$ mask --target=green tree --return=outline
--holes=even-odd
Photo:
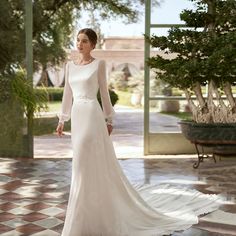
[[[58,63],[61,59],[65,58],[65,48],[68,48],[71,44],[72,35],[74,28],[73,22],[79,19],[82,10],[90,10],[96,8],[102,20],[113,18],[122,17],[128,22],[136,22],[139,18],[141,6],[145,3],[143,0],[136,1],[134,5],[132,0],[113,0],[109,1],[103,0],[87,0],[83,1],[75,0],[60,0],[56,1],[52,0],[35,0],[33,3],[33,36],[34,64],[36,69],[39,64],[46,66],[48,62],[53,64]],[[0,45],[1,52],[0,59],[0,73],[2,74],[12,72],[13,67],[24,67],[25,50],[24,27],[24,1],[20,0],[2,0],[0,3],[0,12],[1,16],[0,21],[0,36],[1,34]]]
[[[88,11],[89,13],[89,20],[87,22],[88,26],[94,29],[97,34],[98,38],[96,48],[97,48],[101,49],[104,41],[104,35],[101,30],[101,25],[100,21],[101,21],[96,15],[96,8],[94,5],[92,9],[91,7]]]
[[[150,58],[147,62],[151,68],[159,69],[156,73],[158,78],[170,84],[171,86],[183,89],[193,113],[194,121],[207,123],[212,122],[236,122],[236,103],[233,95],[232,86],[236,81],[236,0],[190,0],[196,4],[196,10],[185,10],[181,12],[180,17],[186,24],[189,28],[185,29],[178,27],[172,27],[169,31],[168,36],[164,36],[158,37],[153,34],[150,38],[146,36],[152,47],[158,48],[168,54],[175,53],[176,57],[171,60],[165,59],[158,55]],[[208,89],[207,97],[203,96],[201,87],[207,85]],[[227,99],[226,102],[222,96],[223,92]],[[196,100],[193,99],[196,95]]]
[[[45,71],[49,63],[53,65],[58,63],[66,58],[66,50],[72,43],[72,35],[75,29],[74,26],[75,26],[74,22],[80,18],[82,10],[88,10],[96,8],[96,11],[100,13],[100,18],[104,20],[112,18],[123,17],[126,22],[134,22],[139,19],[140,11],[140,7],[144,4],[143,0],[136,1],[134,5],[132,0],[113,0],[109,1],[103,0],[87,0],[83,1],[75,0],[35,0],[33,3],[33,42],[34,70],[37,70],[39,66],[43,66],[43,71]],[[8,77],[8,82],[12,81],[14,84],[16,77],[16,73],[20,72],[20,74],[25,73],[25,43],[24,20],[24,1],[20,0],[2,0],[0,3],[0,12],[1,16],[0,21],[0,47],[1,51],[0,58],[0,88],[6,92],[0,95],[2,100],[6,99],[7,93],[9,96],[9,91],[6,91],[7,86],[5,81]],[[15,90],[16,86],[13,86],[13,93]],[[29,83],[25,86],[29,88]],[[22,81],[26,83],[30,81]],[[30,95],[34,94],[29,92]]]

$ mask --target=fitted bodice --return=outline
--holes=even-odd
[[[97,93],[99,88],[98,77],[97,72],[98,74],[98,64],[99,60],[95,58],[95,60],[88,64],[84,65],[78,65],[71,61],[69,65],[68,79],[70,86],[71,87],[74,100],[78,98],[78,99],[82,98],[95,99],[97,98]]]
[[[107,84],[106,69],[106,64],[105,60],[95,58],[91,63],[84,65],[76,65],[72,60],[66,64],[65,75],[65,84],[63,94],[62,103],[62,107],[60,113],[58,113],[59,122],[63,123],[69,120],[71,116],[71,109],[73,100],[79,100],[84,99],[93,101],[97,99],[97,94],[99,89],[100,94],[104,116],[107,121],[111,123],[113,115],[116,113],[113,107],[110,99],[109,92]]]

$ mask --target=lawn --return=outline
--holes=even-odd
[[[59,111],[61,108],[61,101],[52,101],[48,103],[48,104],[49,109],[48,112],[59,112]]]
[[[131,93],[126,91],[121,91],[115,90],[115,94],[116,92],[119,98],[118,102],[117,103],[117,104],[122,105],[128,106],[132,106],[130,100],[131,102]]]
[[[192,113],[186,112],[161,112],[159,113],[164,114],[174,116],[182,120],[192,120]]]

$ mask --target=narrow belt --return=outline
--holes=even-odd
[[[76,95],[75,97],[74,95],[74,100],[88,100],[88,101],[92,100],[96,100],[98,98],[94,97],[93,97],[85,95]]]

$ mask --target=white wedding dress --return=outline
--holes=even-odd
[[[71,136],[73,150],[72,169],[72,175],[69,198],[64,226],[61,236],[154,236],[168,234],[178,230],[183,230],[188,228],[192,225],[198,223],[198,215],[212,211],[218,208],[220,204],[220,198],[215,195],[209,195],[203,194],[195,190],[176,188],[167,185],[135,184],[132,185],[124,174],[116,156],[111,138],[108,134],[105,117],[111,120],[115,112],[111,104],[107,87],[106,66],[105,61],[97,58],[89,64],[85,65],[76,65],[73,61],[68,62],[66,68],[65,85],[63,95],[61,111],[57,114],[60,122],[68,121],[71,117]],[[97,99],[97,93],[100,89],[103,109],[101,107]]]

